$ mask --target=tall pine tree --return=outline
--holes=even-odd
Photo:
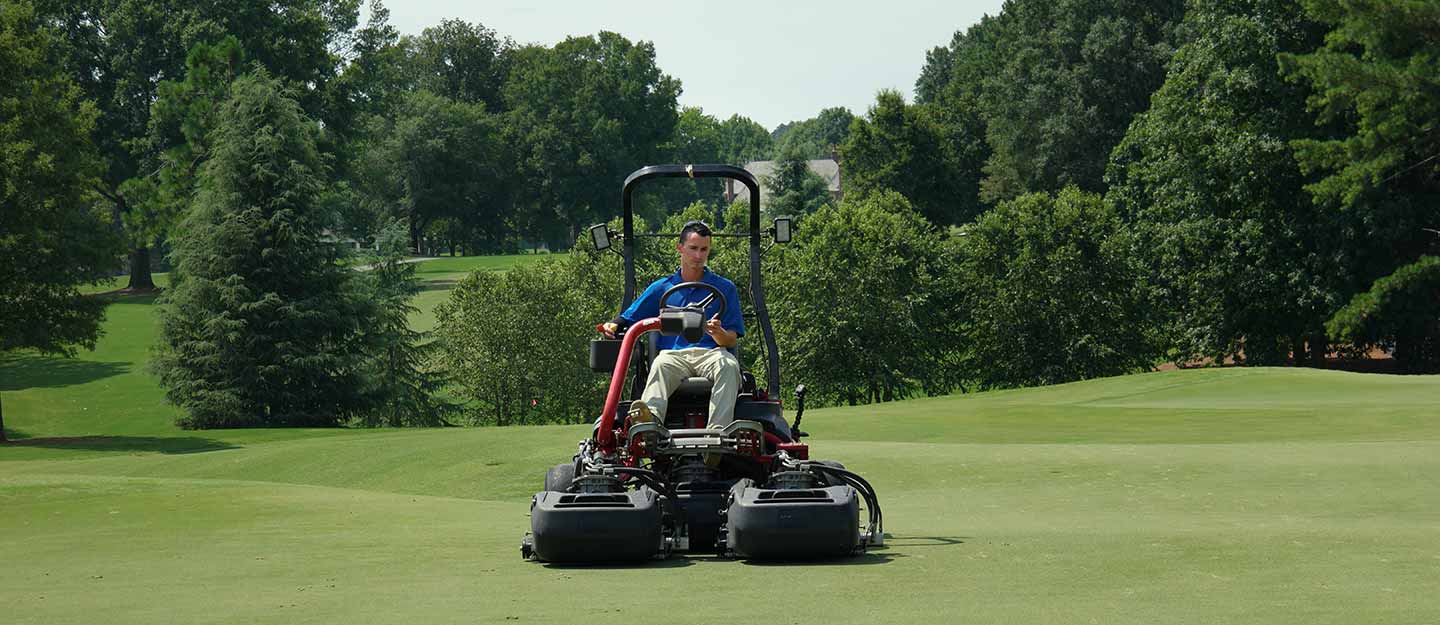
[[[413,264],[403,262],[409,239],[405,223],[395,220],[380,231],[376,242],[381,259],[366,273],[370,290],[369,300],[376,308],[365,335],[368,357],[364,370],[368,408],[356,415],[355,424],[369,426],[426,426],[449,425],[447,418],[459,409],[439,396],[447,377],[434,366],[436,344],[430,333],[411,329],[408,318],[418,310],[411,301],[422,290]]]
[[[338,424],[362,404],[358,371],[363,352],[359,336],[371,312],[358,291],[352,273],[336,263],[338,250],[320,237],[324,221],[316,201],[322,189],[323,165],[314,144],[315,126],[281,87],[281,82],[261,70],[236,80],[211,139],[211,157],[202,170],[198,193],[175,244],[173,283],[160,312],[161,330],[153,364],[171,401],[187,411],[178,423],[187,428],[275,426],[329,426]]]

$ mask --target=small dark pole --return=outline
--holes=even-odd
[[[8,442],[4,432],[3,409],[3,402],[0,402],[0,443]]]

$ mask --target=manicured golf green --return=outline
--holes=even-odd
[[[99,348],[72,360],[22,356],[0,359],[0,394],[13,444],[0,446],[0,623],[574,623],[582,619],[639,623],[1197,623],[1435,623],[1440,607],[1440,377],[1370,375],[1295,369],[1215,369],[1153,373],[1042,388],[809,411],[804,423],[816,456],[840,459],[875,483],[884,504],[889,544],[857,559],[783,565],[688,557],[633,566],[563,567],[520,561],[529,500],[547,466],[567,459],[588,426],[414,430],[276,430],[180,431],[144,361],[154,332],[151,296],[127,296],[113,304]],[[421,262],[421,277],[438,285],[482,264],[472,258]]]

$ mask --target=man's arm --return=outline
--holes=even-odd
[[[659,298],[663,291],[664,277],[650,284],[641,295],[633,301],[630,306],[617,317],[609,321],[599,324],[597,328],[603,336],[609,339],[613,339],[621,324],[628,325],[638,320],[658,315],[659,303]]]

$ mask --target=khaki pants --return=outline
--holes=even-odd
[[[713,382],[709,404],[709,427],[722,427],[733,422],[734,409],[740,384],[740,366],[737,358],[726,349],[697,347],[680,350],[662,350],[653,362],[641,400],[648,405],[656,420],[663,423],[670,394],[688,377],[705,377]]]

